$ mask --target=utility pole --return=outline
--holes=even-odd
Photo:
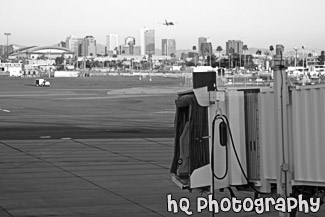
[[[9,52],[9,46],[8,48],[9,44],[9,40],[8,39],[11,34],[12,33],[4,33],[5,36],[6,34],[7,40],[6,53],[7,67],[7,71],[9,71],[9,62],[8,64],[9,60],[8,62]]]

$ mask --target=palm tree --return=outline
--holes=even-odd
[[[245,64],[246,60],[246,51],[248,50],[248,46],[247,45],[243,45],[243,48],[242,48],[244,51],[244,68],[245,66],[246,62]]]
[[[221,46],[218,46],[216,50],[218,53],[219,51],[219,69],[220,67],[220,57],[221,59],[220,54],[223,49]]]
[[[272,45],[269,47],[269,49],[272,53],[274,49],[274,47]]]

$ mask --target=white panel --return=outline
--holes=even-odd
[[[226,96],[227,102],[227,115],[232,133],[233,138],[235,147],[240,161],[245,173],[247,174],[246,159],[245,131],[245,125],[244,102],[244,92],[240,91],[228,91]],[[229,168],[230,182],[231,185],[240,185],[247,184],[235,155],[233,147],[231,143],[230,136],[228,139]]]
[[[211,165],[209,164],[194,170],[190,177],[190,187],[191,189],[195,188],[206,187],[204,186],[209,186],[212,184],[212,180]]]
[[[225,147],[220,146],[219,141],[219,127],[218,127],[220,122],[218,119],[215,123],[214,142],[214,173],[218,176],[223,176],[225,169],[227,165],[226,158],[226,151]],[[211,148],[212,146],[212,123],[217,111],[220,109],[224,115],[226,110],[226,106],[225,102],[221,102],[217,104],[212,104],[209,108],[209,119],[210,145],[210,154],[212,150]],[[229,187],[229,170],[228,173],[224,179],[220,180],[219,180],[215,178],[214,181],[214,188],[217,189],[228,187]]]
[[[78,77],[80,72],[78,71],[55,71],[54,73],[54,77]]]

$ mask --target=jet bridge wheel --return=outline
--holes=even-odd
[[[299,195],[302,195],[302,199],[307,200],[308,200],[312,197],[320,197],[320,206],[324,204],[325,198],[325,189],[324,187],[306,186],[294,186],[292,190],[292,192],[291,196],[297,199]],[[296,217],[297,211],[298,211],[296,207],[290,214],[290,217]]]

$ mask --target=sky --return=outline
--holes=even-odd
[[[207,37],[211,40],[214,49],[220,45],[225,50],[227,40],[241,40],[249,47],[268,49],[270,45],[283,44],[286,50],[304,46],[308,49],[325,49],[325,0],[319,0],[1,0],[0,27],[2,33],[0,37],[0,44],[6,44],[6,37],[3,33],[8,32],[12,34],[9,38],[9,43],[28,46],[34,45],[39,46],[53,45],[65,40],[70,35],[82,38],[88,35],[94,36],[97,42],[104,45],[108,34],[114,33],[119,35],[119,43],[123,42],[125,37],[132,36],[136,38],[136,44],[139,45],[140,27],[147,27],[155,30],[156,49],[161,49],[161,38],[175,38],[177,49],[190,49],[198,44],[198,37]],[[166,26],[161,24],[165,19],[174,22],[175,26]]]

